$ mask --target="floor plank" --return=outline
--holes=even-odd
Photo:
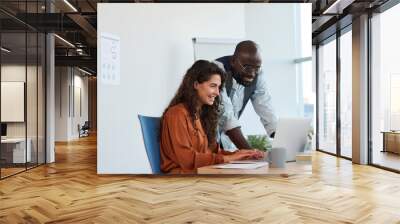
[[[215,177],[204,176],[164,177],[125,175],[112,175],[100,176],[96,174],[96,137],[81,138],[81,140],[67,143],[57,143],[56,148],[56,163],[42,166],[0,181],[0,223],[400,223],[400,175],[368,166],[354,165],[349,161],[318,152],[313,162],[313,175],[296,175],[288,178],[274,177],[241,176]]]
[[[388,152],[374,151],[373,158],[373,163],[379,165],[393,169],[398,170],[400,170],[400,155],[395,153]]]

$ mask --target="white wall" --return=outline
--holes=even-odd
[[[294,60],[299,57],[299,47],[300,32],[297,32],[296,21],[299,20],[299,4],[261,4],[255,3],[253,4],[246,4],[245,15],[246,39],[250,39],[259,44],[263,61],[262,66],[266,76],[266,80],[271,96],[272,105],[278,117],[296,117],[302,115],[299,109],[303,109],[303,104],[298,101],[298,93],[301,92],[301,86],[296,81],[296,67]],[[254,111],[250,102],[240,119],[243,124],[252,124],[242,126],[242,131],[247,134],[265,134],[265,130]]]
[[[243,39],[252,39],[259,43],[263,53],[263,66],[267,73],[267,77],[273,99],[273,105],[279,114],[285,116],[297,116],[296,94],[298,90],[295,85],[295,66],[293,62],[295,58],[296,37],[294,27],[294,7],[290,4],[251,4],[247,5],[243,4],[106,4],[98,4],[98,34],[109,33],[119,37],[121,46],[120,84],[116,85],[110,85],[98,80],[98,147],[98,173],[102,174],[121,173],[131,173],[135,174],[150,173],[150,168],[144,147],[137,115],[160,116],[177,89],[185,72],[193,62],[192,37]],[[101,43],[98,37],[98,65],[101,64]],[[258,116],[247,115],[247,119],[259,125]],[[282,40],[283,44],[277,44],[277,40]],[[101,65],[98,69],[101,78]]]
[[[67,121],[68,113],[68,86],[69,84],[68,67],[56,67],[55,70],[55,141],[67,141],[68,139]]]
[[[175,92],[185,72],[193,62],[193,54],[192,37],[237,38],[244,38],[244,17],[242,4],[120,4],[98,4],[98,34],[105,32],[117,35],[121,38],[121,70],[120,85],[114,86],[105,85],[99,79],[98,87],[98,173],[149,173],[150,169],[144,147],[137,114],[160,116]],[[99,55],[101,53],[101,46],[98,42]],[[100,75],[101,68],[97,67]]]
[[[254,40],[259,44],[263,61],[263,68],[272,99],[272,105],[277,115],[281,117],[292,117],[303,116],[304,107],[301,74],[296,69],[296,65],[293,60],[303,57],[311,57],[311,11],[307,14],[301,14],[302,7],[312,9],[310,4],[257,4],[245,4],[244,10],[245,22],[245,39]],[[232,55],[236,44],[242,40],[230,39],[205,39],[198,40],[196,46],[196,58],[201,59],[212,60],[224,55]],[[242,126],[242,130],[246,135],[253,134],[265,134],[265,130],[260,121],[259,117],[255,112],[250,102],[240,119]],[[308,49],[302,49],[306,52],[300,52],[302,45],[301,41],[309,42]],[[260,24],[260,21],[273,21],[279,17],[281,22],[277,23],[265,22]],[[310,34],[310,35],[304,35],[304,40],[301,40],[301,32]],[[287,88],[282,88],[282,82],[286,84]],[[308,22],[307,24],[301,24],[302,20]],[[308,51],[310,55],[303,55]],[[311,82],[308,86],[312,86]]]
[[[84,74],[75,68],[67,67],[56,67],[55,88],[55,141],[67,141],[79,138],[78,127],[77,129],[78,124],[83,125],[84,122],[88,120],[88,84],[87,77],[82,75]],[[81,92],[81,97],[80,97],[82,108],[82,117],[79,112],[79,108],[77,108],[79,98],[77,97],[79,88]]]

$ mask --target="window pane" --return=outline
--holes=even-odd
[[[341,155],[351,158],[352,156],[352,35],[351,30],[340,37],[340,62],[341,66],[340,91],[340,108],[341,112],[340,116],[341,124]]]
[[[336,41],[334,40],[326,44],[319,47],[319,91],[318,95],[319,105],[319,121],[318,119],[319,127],[318,133],[319,137],[319,149],[332,153],[336,153]]]
[[[400,5],[397,5],[392,8],[380,14],[375,15],[372,19],[372,72],[372,78],[371,82],[372,88],[372,138],[373,146],[372,163],[398,170],[400,170],[400,112],[399,98],[400,94],[400,64],[398,60],[398,52],[400,52],[400,34],[397,29],[400,18]]]
[[[26,109],[27,111],[27,141],[28,141],[31,153],[27,164],[28,168],[33,167],[37,165],[37,119],[37,89],[38,69],[37,64],[38,60],[37,53],[37,45],[38,37],[36,32],[27,32],[27,44],[28,51],[27,60],[27,79],[26,83],[27,89],[27,97],[26,101],[27,105]]]
[[[39,163],[43,163],[45,156],[44,146],[45,124],[45,78],[44,74],[45,56],[45,35],[15,19],[1,12],[0,16],[5,23],[0,23],[0,43],[2,48],[0,61],[1,69],[1,108],[2,138],[0,150],[0,168],[1,178],[8,176],[35,166]],[[45,0],[38,1],[34,1],[1,1],[0,6],[13,14],[21,16],[25,13],[31,13],[29,15],[36,13],[44,13]]]
[[[45,38],[45,34],[39,32],[38,58],[39,61],[38,66],[38,164],[42,164],[45,163],[45,80],[45,63],[46,57],[45,46],[46,42]]]
[[[17,33],[1,33],[1,47],[8,50],[1,50],[1,108],[2,139],[1,142],[1,172],[2,178],[25,170],[26,161],[30,162],[30,143],[26,144],[26,130],[25,109],[26,74],[26,35],[24,31]],[[28,151],[26,148],[28,145]]]

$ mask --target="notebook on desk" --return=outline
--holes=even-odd
[[[259,162],[255,163],[232,163],[222,164],[214,166],[214,168],[221,169],[255,169],[269,165],[268,164],[268,162]]]

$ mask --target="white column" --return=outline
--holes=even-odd
[[[46,55],[47,66],[46,79],[47,90],[46,93],[46,135],[46,163],[51,163],[55,161],[55,147],[54,143],[55,127],[55,53],[54,34],[47,34],[46,39],[47,50]]]
[[[359,164],[367,164],[368,160],[368,90],[368,38],[368,15],[363,15],[353,20],[352,29],[352,53],[353,51],[352,60],[352,71],[353,75],[352,80],[352,92],[353,96],[352,107],[352,162]]]

